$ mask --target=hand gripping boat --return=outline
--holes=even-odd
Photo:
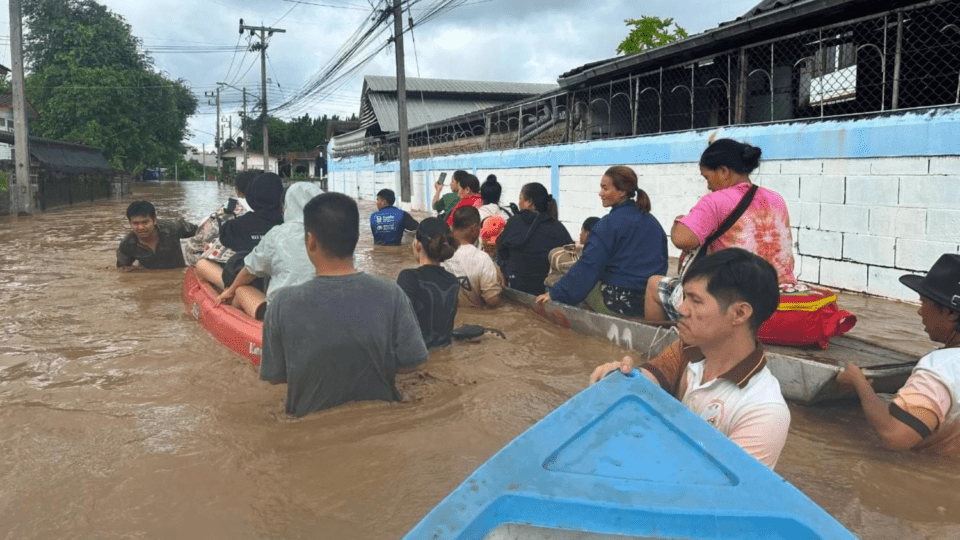
[[[810,499],[634,370],[630,377],[616,372],[571,399],[509,444],[479,468],[405,536],[405,540],[516,540],[765,539],[804,540],[822,539],[851,540],[856,538]]]
[[[207,331],[211,333],[215,339],[236,353],[246,358],[255,366],[260,365],[262,342],[262,323],[229,305],[215,305],[217,295],[210,285],[201,281],[197,275],[195,267],[189,267],[185,274],[182,287],[182,299],[187,312],[193,315]]]

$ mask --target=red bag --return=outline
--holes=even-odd
[[[838,308],[836,295],[831,290],[812,287],[801,287],[805,290],[781,291],[780,304],[775,314],[761,326],[758,332],[758,339],[763,343],[798,347],[814,345],[822,349],[829,347],[829,338],[844,334],[855,326],[858,317],[849,312]]]

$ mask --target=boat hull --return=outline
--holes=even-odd
[[[687,539],[854,539],[853,535],[811,500],[634,370],[630,377],[616,372],[578,394],[502,449],[461,484],[405,536],[405,540],[499,540],[512,539],[609,540],[682,538]]]
[[[853,338],[842,336],[831,339],[831,347],[826,350],[766,346],[768,367],[780,384],[785,399],[806,404],[852,397],[856,395],[850,387],[838,385],[836,376],[849,360],[858,364],[878,392],[894,393],[904,384],[917,360],[904,353],[869,344]],[[538,304],[534,296],[507,288],[502,292],[506,299],[531,309],[553,323],[583,335],[605,338],[619,345],[636,350],[648,358],[653,358],[680,336],[674,328],[654,325],[627,318],[614,317],[554,302]]]
[[[184,277],[181,296],[186,310],[218,341],[231,350],[247,359],[255,366],[259,366],[261,360],[262,338],[262,323],[250,317],[243,312],[229,305],[216,305],[216,294],[210,285],[201,281],[197,275],[194,267],[188,267]]]

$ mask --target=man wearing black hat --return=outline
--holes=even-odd
[[[855,364],[851,363],[838,376],[838,383],[853,385],[860,398],[867,420],[876,429],[882,446],[893,450],[922,449],[945,455],[960,456],[960,337],[960,254],[943,254],[926,276],[904,275],[899,281],[920,294],[921,304],[918,313],[930,338],[945,346],[921,358],[906,383],[889,405],[879,398],[862,372]]]

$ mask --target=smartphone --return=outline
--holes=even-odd
[[[436,183],[438,185],[443,185],[445,181],[447,174],[446,172],[442,172],[439,177]]]
[[[236,208],[238,203],[238,200],[234,198],[229,198],[228,203],[224,213],[231,214],[235,213]]]

